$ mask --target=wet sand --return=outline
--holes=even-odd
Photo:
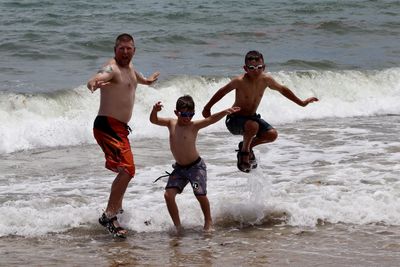
[[[166,266],[397,266],[400,259],[400,227],[390,227],[378,225],[358,226],[337,224],[335,225],[323,225],[308,229],[284,226],[234,227],[222,228],[216,225],[216,231],[210,234],[203,233],[200,228],[196,229],[187,229],[183,235],[179,236],[173,232],[145,233],[131,233],[127,239],[117,239],[106,233],[101,226],[93,225],[83,228],[76,228],[65,233],[48,235],[34,238],[11,236],[0,238],[0,248],[2,256],[0,262],[0,266]]]

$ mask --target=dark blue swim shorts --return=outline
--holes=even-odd
[[[251,120],[256,121],[259,125],[259,129],[257,133],[257,136],[259,136],[265,132],[273,128],[271,125],[261,118],[260,114],[256,114],[249,116],[237,115],[233,114],[231,115],[227,115],[226,120],[225,122],[226,126],[231,133],[235,135],[243,135],[244,130],[244,126],[246,122],[246,121]]]
[[[207,175],[205,162],[199,157],[196,161],[186,166],[182,166],[176,163],[172,165],[174,169],[170,175],[165,189],[172,188],[177,188],[179,193],[181,193],[187,184],[190,182],[193,190],[193,192],[196,196],[207,195],[207,190],[206,185]]]

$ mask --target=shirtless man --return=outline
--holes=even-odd
[[[227,116],[226,121],[226,125],[229,131],[235,135],[243,135],[243,141],[239,143],[239,147],[237,157],[238,161],[237,166],[242,172],[250,172],[251,169],[257,166],[255,157],[252,148],[263,143],[273,142],[278,136],[277,131],[272,126],[262,119],[260,115],[256,113],[258,107],[267,87],[280,92],[285,97],[299,105],[304,107],[313,102],[318,101],[317,97],[311,97],[304,100],[299,99],[290,89],[274,80],[272,76],[264,72],[265,67],[263,55],[257,51],[249,51],[245,57],[245,65],[243,66],[245,73],[233,79],[227,84],[218,90],[205,106],[202,113],[205,118],[210,116],[211,107],[232,90],[235,90],[235,101],[233,105],[242,108],[239,112]]]
[[[176,195],[182,192],[185,186],[190,182],[194,193],[200,204],[204,217],[204,231],[208,231],[212,230],[212,221],[209,202],[207,196],[206,181],[207,179],[206,166],[202,158],[200,157],[196,147],[196,142],[198,131],[202,128],[206,127],[218,121],[227,115],[239,111],[239,107],[233,107],[214,114],[205,119],[192,121],[194,114],[194,103],[192,97],[186,95],[181,97],[177,100],[175,114],[178,118],[161,118],[156,115],[162,108],[161,102],[157,102],[153,107],[150,117],[150,121],[157,125],[168,127],[170,133],[169,138],[171,152],[176,162],[173,166],[174,170],[169,176],[164,196],[170,216],[179,234],[181,230],[181,225],[178,208],[175,199]]]
[[[128,184],[135,174],[135,168],[133,156],[128,138],[128,135],[131,130],[128,125],[132,115],[136,89],[138,84],[150,85],[157,80],[159,73],[155,72],[150,77],[146,78],[139,74],[134,68],[131,62],[135,52],[134,40],[131,35],[125,33],[118,36],[116,40],[114,49],[115,57],[111,59],[104,65],[102,69],[89,80],[87,84],[88,89],[93,93],[96,89],[100,88],[100,107],[95,121],[93,130],[95,139],[102,149],[105,155],[106,160],[105,167],[110,170],[118,173],[112,185],[107,207],[105,211],[99,219],[99,223],[106,227],[114,235],[120,237],[125,237],[128,232],[119,225],[116,215],[122,211],[122,200]]]

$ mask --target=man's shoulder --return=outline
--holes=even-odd
[[[118,65],[115,60],[116,59],[112,58],[108,60],[104,63],[103,67],[111,67],[114,69],[112,70],[116,70],[119,69]]]
[[[116,65],[116,62],[114,58],[111,58],[107,60],[103,65],[103,66],[112,65]]]

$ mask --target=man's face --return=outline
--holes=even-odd
[[[250,75],[253,76],[257,76],[261,74],[265,69],[265,65],[262,59],[257,59],[259,60],[254,60],[248,61],[246,65],[243,67],[246,72]]]
[[[126,66],[130,64],[130,62],[132,59],[135,52],[135,50],[134,43],[131,41],[121,41],[115,48],[115,58],[119,66]]]

